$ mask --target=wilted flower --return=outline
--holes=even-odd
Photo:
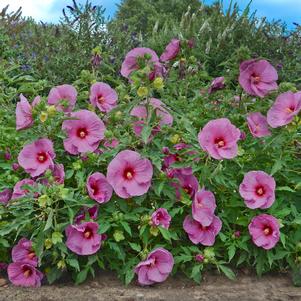
[[[53,167],[54,165],[53,159],[55,158],[55,153],[53,148],[53,144],[51,140],[44,138],[37,140],[30,144],[24,146],[18,156],[18,162],[20,165],[28,173],[33,177],[36,177],[44,173],[48,169]]]
[[[214,212],[216,208],[216,203],[214,194],[210,191],[208,191],[204,189],[201,189],[203,190],[197,192],[192,203],[192,213],[193,219],[197,221],[203,225],[204,226],[208,226],[212,223],[214,216]]]
[[[266,173],[262,171],[251,171],[244,175],[243,181],[240,185],[239,190],[240,195],[245,201],[246,206],[252,209],[258,209],[256,208],[264,209],[269,208],[274,203],[275,199],[275,190],[276,184],[274,178]]]
[[[99,82],[92,84],[90,91],[90,100],[91,104],[95,107],[97,106],[100,111],[108,113],[109,112],[114,108],[115,108],[117,104],[118,96],[115,90],[111,88],[108,84],[100,82]]]
[[[8,188],[5,189],[0,192],[0,204],[7,205],[8,203],[12,197],[12,190]]]
[[[259,112],[254,112],[256,113],[251,113],[247,116],[247,120],[248,126],[250,131],[253,136],[259,138],[269,136],[271,135],[271,133],[268,126],[267,120],[268,119]]]
[[[187,169],[176,169],[178,170],[174,170],[172,174],[173,178],[177,179],[179,183],[172,183],[172,184],[176,189],[176,195],[177,199],[181,200],[181,193],[180,188],[183,189],[186,194],[192,199],[194,198],[195,194],[198,190],[199,188],[199,184],[197,179],[194,175],[190,174],[186,174]]]
[[[281,127],[290,123],[296,115],[300,112],[301,108],[301,92],[295,93],[291,92],[287,92],[278,96],[272,107],[269,110],[267,114],[267,121],[269,125],[273,128]]]
[[[66,84],[64,85],[57,86],[51,89],[48,96],[48,104],[51,105],[55,105],[58,111],[69,112],[70,112],[74,109],[77,97],[77,92],[75,88],[71,85]]]
[[[147,159],[142,158],[139,153],[129,150],[124,150],[117,154],[115,158],[109,163],[107,171],[107,179],[117,195],[122,198],[129,198],[135,196],[140,196],[144,194],[149,190],[153,173],[153,168],[151,162]]]
[[[210,94],[216,91],[224,88],[225,87],[225,83],[224,82],[225,78],[223,77],[218,77],[214,79],[211,84],[208,90],[209,95]]]
[[[63,122],[62,129],[67,132],[67,137],[64,141],[64,146],[65,150],[71,154],[75,155],[80,153],[91,152],[96,150],[101,140],[104,138],[105,126],[101,119],[94,113],[90,111],[86,110],[81,110],[70,114],[74,120],[66,120]]]
[[[280,225],[277,219],[271,215],[265,214],[260,214],[262,215],[255,216],[252,220],[248,227],[251,236],[253,241],[256,246],[261,247],[267,250],[271,249],[272,248],[276,245],[279,240],[280,236]]]
[[[168,212],[165,208],[160,208],[158,209],[152,213],[151,218],[151,222],[152,226],[156,227],[157,226],[161,226],[164,228],[168,229],[170,225],[171,217]]]
[[[172,39],[171,41],[166,47],[163,53],[160,57],[160,60],[163,62],[169,61],[175,59],[180,51],[180,43],[181,43],[179,39]]]
[[[222,223],[218,216],[214,216],[212,221],[210,225],[206,226],[202,226],[202,224],[188,216],[187,215],[183,223],[183,227],[185,231],[188,235],[190,240],[195,244],[199,244],[199,243],[205,246],[210,246],[214,245],[216,235],[220,232],[222,225]]]
[[[158,248],[149,253],[146,260],[139,263],[135,268],[135,272],[138,276],[138,281],[140,285],[150,285],[156,283],[165,281],[171,272],[174,264],[174,260],[172,254],[164,248]]]
[[[237,156],[238,151],[238,147],[237,142],[240,138],[240,130],[233,125],[227,118],[222,118],[209,121],[199,133],[198,138],[200,145],[204,151],[208,152],[214,159],[222,160],[223,159],[231,159]]]
[[[108,202],[111,199],[113,190],[111,186],[108,182],[106,178],[102,173],[97,172],[95,173],[94,173],[88,177],[86,186],[89,194],[90,198],[96,201],[101,204]]]
[[[252,60],[244,61],[240,66],[240,71],[239,82],[243,89],[249,94],[254,96],[258,96],[262,98],[267,95],[270,91],[278,89],[277,81],[278,79],[278,75],[276,70],[268,61],[264,60]]]
[[[88,217],[93,220],[96,220],[98,216],[98,205],[94,205],[96,206],[89,208],[84,207],[76,216],[74,220],[75,225],[76,224],[80,224],[83,221],[85,221],[86,215],[88,212]]]
[[[34,100],[31,105],[25,97],[21,94],[20,96],[20,100],[17,104],[16,109],[16,129],[19,130],[25,129],[31,127],[33,124],[33,118],[32,113],[33,107],[37,105],[40,101],[40,96],[37,96]]]
[[[74,225],[69,225],[66,229],[66,234],[67,238],[66,245],[71,251],[79,255],[90,255],[94,254],[99,250],[101,245],[102,237],[98,232],[99,227],[97,223],[93,222],[85,222],[80,224]]]
[[[11,283],[16,286],[29,287],[40,287],[41,285],[41,281],[43,278],[43,274],[33,266],[29,264],[21,262],[10,263],[7,269],[8,277]]]

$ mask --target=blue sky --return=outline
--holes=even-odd
[[[61,10],[67,5],[71,4],[72,0],[0,0],[0,9],[10,3],[11,10],[15,10],[20,6],[22,6],[24,15],[31,16],[37,20],[41,20],[45,22],[58,22],[59,18],[61,15]],[[253,0],[251,7],[252,11],[256,10],[259,17],[266,16],[269,20],[276,19],[280,19],[286,22],[290,28],[294,27],[292,23],[296,22],[301,24],[301,0]],[[120,0],[91,0],[95,4],[101,5],[106,8],[106,16],[113,16],[116,9],[116,4],[120,2]],[[249,0],[237,0],[237,1],[242,9],[248,4]],[[224,0],[225,7],[227,7],[231,0]],[[205,3],[209,4],[215,1],[213,0],[204,0]],[[86,0],[77,0],[82,3]]]

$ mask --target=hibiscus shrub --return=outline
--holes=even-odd
[[[1,107],[1,131],[3,139],[1,143],[0,210],[0,255],[1,267],[7,265],[8,278],[15,285],[38,287],[45,277],[51,284],[65,272],[71,273],[76,283],[80,283],[100,269],[114,270],[127,285],[135,278],[142,286],[164,281],[171,274],[181,271],[198,283],[204,270],[217,269],[232,279],[236,278],[232,268],[254,267],[259,275],[269,271],[292,271],[295,284],[300,284],[301,247],[300,158],[301,154],[300,127],[301,94],[292,84],[278,85],[277,70],[265,59],[244,60],[225,76],[221,75],[208,84],[210,77],[204,74],[203,66],[197,64],[192,54],[197,48],[193,41],[175,38],[167,46],[160,59],[154,50],[147,48],[135,48],[126,55],[120,73],[125,79],[94,73],[83,73],[77,81],[47,89],[28,84],[33,89],[18,96],[15,120],[10,105]],[[8,84],[3,90],[4,99],[16,100],[16,93],[12,93]]]

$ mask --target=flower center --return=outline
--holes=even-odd
[[[45,163],[43,162],[47,161],[47,154],[44,152],[40,152],[39,154],[38,152],[37,159],[40,163]]]
[[[259,84],[261,80],[261,77],[259,76],[254,74],[252,77],[253,77],[253,80],[255,84]]]
[[[32,260],[35,256],[35,253],[33,252],[31,252],[27,255],[28,259]]]
[[[91,187],[93,191],[93,195],[97,195],[99,193],[99,189],[97,185],[96,184],[92,184]]]
[[[215,140],[215,144],[216,144],[218,148],[224,147],[226,143],[225,142],[223,138],[218,138],[216,139]]]
[[[30,277],[32,274],[32,270],[27,267],[26,266],[23,270],[23,274],[25,277],[26,278]]]
[[[84,139],[88,134],[87,130],[84,128],[79,128],[77,131],[77,135],[79,138]]]
[[[84,236],[86,239],[90,239],[92,236],[92,231],[88,229],[89,230],[85,230],[84,235]]]
[[[295,109],[294,107],[288,107],[290,108],[286,108],[286,112],[290,114],[291,113],[293,113]]]
[[[192,187],[190,186],[186,186],[182,188],[184,189],[183,190],[189,195],[192,193]]]
[[[256,194],[259,196],[261,196],[265,194],[265,190],[264,187],[260,186],[256,188]]]
[[[266,227],[265,227],[263,231],[264,235],[268,236],[269,235],[272,233],[272,229],[268,226]]]
[[[128,180],[132,180],[134,176],[135,173],[133,169],[129,168],[127,168],[126,170],[125,168],[124,174],[124,178]]]
[[[101,104],[103,104],[105,100],[105,99],[101,94],[98,98],[98,102]]]

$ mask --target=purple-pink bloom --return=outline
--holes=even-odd
[[[205,256],[201,254],[198,254],[195,256],[195,260],[198,262],[203,262],[205,258]]]
[[[90,93],[90,101],[93,106],[98,108],[101,112],[103,112],[107,113],[117,106],[118,95],[117,94],[115,90],[111,88],[108,84],[101,82],[96,82],[91,86]]]
[[[29,264],[21,262],[10,263],[7,269],[8,277],[11,283],[16,286],[29,287],[39,287],[41,286],[41,282],[43,278],[43,274],[33,266]]]
[[[296,93],[290,92],[286,92],[279,95],[274,103],[267,113],[267,121],[269,125],[273,128],[281,127],[288,124],[292,121],[295,116],[297,116],[301,109],[301,92]]]
[[[187,169],[176,169],[178,170],[174,170],[172,174],[173,178],[177,179],[179,183],[172,183],[172,184],[176,189],[176,196],[179,201],[181,198],[181,188],[192,200],[199,189],[199,184],[197,179],[194,175],[190,174],[186,174]]]
[[[140,262],[135,268],[135,272],[138,276],[138,281],[140,285],[150,285],[161,282],[165,281],[173,269],[174,261],[172,254],[164,248],[158,248],[150,252],[145,261]]]
[[[96,172],[94,173],[88,177],[86,185],[90,198],[96,201],[101,204],[106,203],[111,199],[113,190],[111,186],[108,182],[106,178],[102,173]]]
[[[0,204],[7,205],[10,200],[12,197],[12,190],[8,188],[4,189],[4,190],[0,192]]]
[[[104,138],[104,133],[106,129],[105,125],[99,117],[93,112],[86,110],[81,110],[70,114],[73,120],[66,120],[63,122],[62,129],[67,133],[67,137],[64,141],[64,147],[66,151],[73,155],[76,155],[80,153],[92,152],[96,150],[99,145],[100,141]]]
[[[183,223],[183,227],[185,231],[188,235],[190,240],[195,244],[199,244],[199,243],[206,246],[210,246],[214,245],[216,236],[220,231],[222,227],[222,223],[218,216],[214,216],[212,221],[210,225],[206,226],[204,226],[200,223],[189,216],[186,216],[186,217]]]
[[[71,85],[66,84],[58,86],[52,88],[49,93],[48,98],[48,104],[51,105],[55,105],[58,111],[69,112],[70,112],[74,109],[77,97],[77,92],[75,88]]]
[[[91,255],[96,253],[100,249],[102,240],[102,236],[97,233],[99,228],[98,224],[95,222],[85,222],[80,224],[74,225],[69,225],[65,230],[67,238],[66,245],[71,251],[79,255]]]
[[[253,136],[259,138],[269,136],[271,135],[271,133],[268,126],[267,118],[259,112],[254,112],[256,113],[251,113],[247,116],[247,120],[248,126],[250,131]]]
[[[131,73],[134,71],[138,70],[141,66],[139,66],[139,58],[144,59],[146,54],[150,56],[149,62],[154,63],[159,63],[159,59],[157,55],[153,50],[149,48],[145,48],[141,47],[142,48],[135,48],[128,52],[122,64],[121,71],[121,75],[126,78],[130,78]]]
[[[170,225],[171,219],[171,217],[168,212],[165,208],[160,208],[158,209],[152,213],[151,218],[151,225],[154,227],[161,226],[164,228],[168,229]]]
[[[216,91],[224,88],[225,86],[225,82],[224,84],[225,78],[223,77],[218,77],[216,78],[212,81],[210,86],[208,90],[208,93],[211,94]]]
[[[277,219],[271,215],[265,214],[261,214],[254,217],[248,227],[250,235],[251,235],[253,242],[256,246],[261,247],[267,250],[271,249],[276,245],[279,240],[280,236],[280,225]]]
[[[107,179],[117,195],[122,198],[129,198],[135,196],[140,196],[146,193],[149,189],[151,185],[151,181],[153,173],[153,168],[151,163],[148,159],[142,158],[140,154],[134,151],[128,150],[124,150],[117,154],[115,158],[109,163],[107,171]]]
[[[275,200],[275,192],[276,184],[274,178],[266,173],[262,171],[251,171],[246,173],[244,177],[243,181],[240,185],[239,190],[240,195],[244,200],[247,207],[253,209],[258,209],[256,208],[265,209],[271,207]]]
[[[203,190],[197,192],[192,203],[192,213],[193,219],[197,221],[203,225],[204,226],[208,226],[212,223],[214,216],[214,212],[216,208],[216,203],[214,194],[210,191],[208,191],[204,189],[201,189]]]
[[[40,96],[37,96],[34,100],[32,104],[32,105],[28,102],[27,98],[22,95],[24,94],[20,94],[20,100],[17,104],[16,109],[16,130],[20,130],[28,128],[32,126],[34,121],[33,118],[32,113],[33,107],[39,103],[41,99],[40,100]]]
[[[154,111],[159,122],[158,126],[155,126],[152,131],[152,135],[154,135],[161,130],[161,127],[165,125],[171,126],[173,122],[173,118],[171,114],[164,108],[164,104],[158,99],[154,98],[151,98],[149,102],[150,106]],[[138,118],[139,120],[133,123],[133,129],[135,133],[138,137],[140,136],[146,121],[148,118],[150,112],[147,112],[147,108],[144,102],[143,104],[138,106],[134,107],[130,113],[130,115]]]
[[[29,264],[35,267],[37,267],[38,263],[38,259],[32,247],[32,241],[29,240],[25,238],[23,238],[19,240],[18,244],[13,247],[12,252],[12,261],[15,262],[20,262]]]
[[[168,45],[166,47],[164,51],[160,57],[160,59],[162,62],[166,62],[172,60],[176,58],[180,51],[180,45],[181,43],[179,39],[172,39]]]
[[[52,141],[43,137],[42,139],[37,140],[30,144],[24,146],[18,156],[18,162],[20,165],[28,173],[33,177],[36,177],[44,173],[48,169],[53,167],[54,165],[53,159],[55,158],[55,154]]]
[[[278,75],[276,70],[268,61],[264,60],[257,60],[253,59],[253,60],[244,61],[240,66],[239,82],[243,89],[249,94],[254,96],[258,96],[262,98],[267,95],[270,91],[278,89],[277,81],[278,79]]]
[[[30,179],[24,179],[16,183],[13,190],[12,199],[17,199],[21,198],[25,196],[29,193],[29,190],[24,187],[25,186],[32,186],[32,187],[36,186],[36,182],[34,180]]]
[[[222,118],[209,121],[199,133],[198,136],[198,140],[201,147],[204,151],[208,152],[211,157],[218,160],[227,159],[231,159],[237,156],[238,151],[238,147],[237,142],[240,138],[241,133],[239,129],[234,126],[227,118]]]
[[[12,164],[12,168],[15,172],[16,171],[20,168],[20,165],[19,164],[15,162],[15,163]]]
[[[76,224],[79,224],[86,219],[86,213],[90,219],[95,220],[97,219],[98,215],[98,205],[94,205],[93,207],[89,208],[85,207],[81,210],[80,211],[76,216],[74,220],[75,225]]]

